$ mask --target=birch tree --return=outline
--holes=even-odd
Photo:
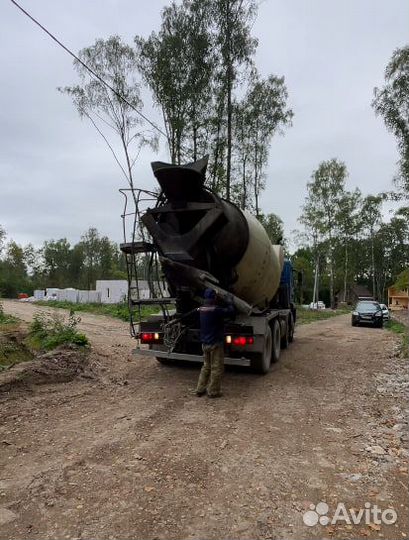
[[[335,243],[338,231],[338,223],[341,206],[345,196],[345,183],[348,172],[345,164],[337,159],[321,162],[318,167],[313,173],[310,181],[307,185],[308,192],[306,202],[303,208],[302,222],[310,228],[317,235],[321,235],[324,239],[327,245],[327,254],[329,274],[330,303],[333,308],[335,304],[334,277],[334,251]]]
[[[136,35],[135,40],[137,64],[144,80],[151,90],[156,104],[161,110],[166,131],[169,150],[172,163],[180,164],[182,160],[195,160],[204,152],[207,142],[206,133],[209,129],[209,112],[211,108],[212,95],[211,88],[214,66],[211,37],[208,30],[209,22],[209,14],[206,1],[186,0],[179,6],[174,2],[163,10],[160,32],[152,32],[147,39]]]
[[[92,46],[84,48],[78,53],[78,57],[100,77],[109,84],[113,91],[108,88],[102,81],[92,77],[87,69],[78,61],[74,60],[74,67],[80,79],[80,84],[58,88],[61,92],[70,96],[81,118],[87,118],[95,128],[106,144],[129,185],[133,188],[133,169],[142,147],[148,145],[155,147],[158,136],[144,125],[144,120],[138,113],[143,107],[137,75],[137,69],[135,53],[131,47],[123,43],[119,36],[112,36],[106,40],[98,38]]]
[[[256,216],[260,215],[260,195],[265,186],[265,168],[268,162],[269,150],[273,136],[277,133],[283,134],[284,127],[291,125],[293,113],[287,104],[288,94],[283,77],[278,77],[271,75],[263,80],[253,71],[252,81],[244,98],[235,108],[235,143],[238,161],[241,165],[241,179],[240,183],[242,207],[252,206],[245,201],[252,200]]]
[[[220,64],[217,75],[221,88],[219,94],[220,103],[218,109],[220,113],[226,112],[226,179],[225,196],[230,201],[233,145],[233,93],[242,66],[250,66],[257,46],[257,40],[251,36],[251,27],[257,12],[257,4],[255,0],[210,0],[209,6],[215,31],[215,46],[220,59]]]
[[[361,193],[359,189],[357,189],[352,192],[346,192],[340,201],[338,215],[338,226],[340,235],[340,239],[343,245],[344,254],[343,269],[344,274],[343,287],[343,302],[346,302],[347,298],[348,277],[349,267],[350,243],[357,234],[360,227],[360,215]]]
[[[395,182],[399,190],[398,197],[409,199],[409,45],[395,50],[390,61],[387,66],[385,72],[385,84],[383,88],[374,88],[374,99],[372,104],[377,115],[382,116],[386,125],[387,129],[393,133],[397,139],[400,156],[399,167],[399,172],[395,180]]]
[[[370,244],[370,248],[372,287],[373,298],[376,298],[377,294],[376,277],[375,254],[375,234],[382,221],[381,209],[382,205],[382,197],[379,195],[375,196],[373,195],[369,195],[364,198],[361,210],[362,227],[367,232]]]

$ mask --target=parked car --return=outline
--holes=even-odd
[[[319,301],[317,302],[311,302],[309,305],[309,309],[314,310],[322,310],[326,309],[326,307],[323,301]]]
[[[390,317],[390,315],[389,310],[386,304],[380,304],[381,310],[382,308],[383,317],[383,321],[389,321]]]
[[[369,325],[376,327],[383,328],[383,312],[381,306],[378,302],[374,301],[360,301],[357,305],[352,313],[352,326],[358,326],[362,324]]]

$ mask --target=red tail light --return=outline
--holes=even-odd
[[[254,344],[254,337],[252,336],[234,336],[228,335],[225,340],[227,344],[232,344],[236,346],[243,346],[250,345]]]
[[[139,335],[139,336],[142,343],[151,343],[156,341],[156,342],[160,340],[160,334],[155,332],[156,333],[150,332],[144,332]]]

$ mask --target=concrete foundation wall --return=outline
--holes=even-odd
[[[45,290],[41,289],[42,290],[34,290],[34,295],[33,295],[36,300],[44,300],[45,296]]]
[[[101,303],[101,295],[99,291],[93,291],[82,290],[78,291],[78,302],[81,303]]]
[[[108,304],[113,304],[120,303],[126,301],[128,292],[128,284],[127,280],[96,280],[96,291],[100,293],[101,303]]]
[[[57,291],[57,300],[60,301],[65,301],[75,303],[79,302],[78,301],[78,291],[74,289],[64,289]]]

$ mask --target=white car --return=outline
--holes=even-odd
[[[390,315],[388,307],[384,304],[380,304],[381,310],[382,308],[383,319],[384,321],[388,321],[390,319]]]
[[[323,301],[319,301],[317,302],[311,302],[309,305],[309,309],[314,310],[325,310],[326,308],[326,307]]]

